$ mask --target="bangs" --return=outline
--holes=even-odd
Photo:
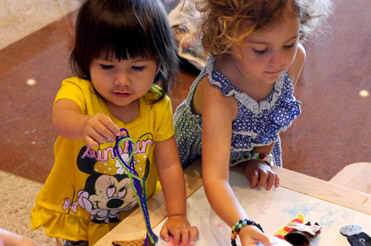
[[[86,43],[88,50],[93,51],[91,59],[95,59],[101,56],[111,57],[114,56],[119,60],[133,58],[152,58],[157,59],[150,33],[134,14],[133,11],[127,11],[124,14],[122,10],[117,11],[120,13],[112,13],[112,10],[111,10],[99,15],[101,18],[96,19],[95,22],[94,32],[89,42]]]
[[[74,47],[70,57],[71,68],[76,75],[82,78],[90,80],[90,66],[94,59],[105,57],[108,58],[117,58],[118,60],[132,58],[138,58],[153,59],[157,62],[162,59],[157,56],[164,50],[162,43],[163,32],[161,32],[162,28],[158,28],[158,24],[155,20],[158,16],[152,13],[149,5],[145,8],[140,7],[143,3],[142,0],[123,1],[96,0],[98,1],[88,1],[82,6],[77,19],[76,32]],[[144,0],[150,2],[151,0]]]

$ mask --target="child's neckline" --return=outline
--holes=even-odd
[[[288,74],[288,70],[283,71],[280,76],[274,84],[273,88],[270,94],[265,98],[259,102],[254,99],[247,94],[241,91],[238,87],[234,85],[230,79],[226,76],[218,69],[214,66],[215,62],[215,58],[211,56],[205,67],[206,71],[205,71],[208,75],[210,83],[215,85],[221,88],[222,93],[226,96],[234,96],[240,102],[247,106],[251,110],[254,112],[258,112],[262,110],[269,109],[273,106],[280,95],[286,79],[286,77]],[[221,76],[226,86],[223,86],[219,80],[215,80],[215,76]]]
[[[232,92],[233,90],[235,91],[239,94],[246,98],[250,101],[252,101],[258,104],[262,102],[266,101],[273,97],[273,93],[274,94],[281,91],[285,79],[286,73],[287,75],[288,70],[286,70],[281,73],[279,77],[273,84],[271,92],[264,98],[260,100],[256,100],[248,94],[235,85],[230,78],[223,73],[215,66],[216,58],[217,57],[211,56],[207,64],[207,67],[212,70],[211,74],[210,71],[208,72],[211,76],[211,79],[214,80],[214,76],[213,74],[214,70],[217,74],[217,75],[222,77],[224,81],[225,81],[230,85]]]
[[[109,108],[106,101],[104,99],[103,101],[105,106],[105,110],[107,113],[107,115],[111,118],[114,123],[120,122],[122,124],[127,125],[125,126],[132,125],[136,125],[138,121],[139,122],[142,117],[144,108],[143,107],[144,104],[143,99],[144,101],[143,97],[141,97],[137,100],[138,102],[139,110],[135,118],[132,120],[128,122],[126,122],[121,119],[113,114]]]
[[[251,96],[245,92],[244,92],[238,87],[225,75],[218,69],[216,68],[214,68],[216,73],[220,76],[221,76],[232,86],[235,91],[247,97],[257,103],[258,103],[269,100],[275,92],[277,88],[276,87],[277,82],[278,80],[279,81],[285,72],[282,73],[277,81],[275,82],[273,84],[271,92],[264,98],[258,101]]]

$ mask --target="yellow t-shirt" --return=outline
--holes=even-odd
[[[85,145],[84,140],[72,140],[58,137],[54,147],[55,163],[45,183],[37,197],[35,206],[32,211],[31,228],[36,229],[43,225],[48,236],[62,238],[73,241],[88,241],[91,246],[130,213],[138,204],[129,178],[120,165],[113,150],[116,141],[101,144],[97,149],[91,149]],[[153,85],[154,93],[148,93],[140,99],[140,115],[133,121],[126,124],[114,117],[108,109],[105,102],[94,89],[90,81],[84,80],[77,77],[65,79],[56,97],[55,102],[61,99],[70,99],[79,105],[83,114],[92,115],[99,113],[107,115],[118,127],[127,129],[130,137],[136,142],[137,148],[134,155],[135,168],[140,178],[145,177],[147,197],[151,196],[155,192],[157,179],[157,172],[154,160],[153,150],[156,142],[166,140],[174,135],[173,120],[170,98],[166,97],[155,103],[150,102],[148,98],[156,98],[159,87]],[[120,154],[126,162],[128,158],[129,141],[122,143],[119,149]]]

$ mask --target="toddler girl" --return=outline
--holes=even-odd
[[[201,32],[203,48],[211,55],[207,63],[191,87],[187,98],[175,111],[175,135],[183,167],[186,167],[202,155],[202,174],[205,191],[211,206],[222,220],[230,226],[242,227],[241,230],[233,228],[232,245],[238,233],[243,246],[261,242],[267,245],[271,244],[269,238],[263,233],[258,224],[248,218],[246,213],[236,198],[228,182],[229,166],[241,163],[252,188],[265,186],[269,190],[274,186],[279,187],[279,177],[272,169],[273,165],[282,166],[279,134],[290,126],[293,120],[300,115],[300,104],[294,96],[294,86],[301,72],[305,58],[305,50],[299,41],[304,39],[318,27],[327,14],[330,5],[328,0],[206,0],[198,7],[203,14]]]
[[[128,173],[120,164],[118,157],[127,162],[131,161],[130,150],[135,150],[134,157],[135,171],[144,182],[148,197],[154,194],[158,176],[161,183],[166,202],[168,218],[161,231],[160,235],[167,241],[171,235],[176,243],[186,245],[195,241],[198,235],[197,228],[191,226],[186,217],[185,190],[184,178],[174,138],[173,118],[170,100],[166,93],[173,80],[177,65],[172,33],[163,7],[158,0],[86,0],[80,8],[77,21],[74,47],[70,59],[75,76],[64,80],[55,100],[53,111],[53,124],[59,136],[54,147],[55,163],[47,180],[37,197],[36,204],[32,211],[32,228],[36,229],[43,225],[48,236],[64,239],[64,245],[92,245],[128,215],[138,204],[135,191]],[[125,141],[117,148],[116,138],[128,134],[135,142]],[[154,84],[160,83],[162,88]]]

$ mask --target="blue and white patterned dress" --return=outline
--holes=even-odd
[[[207,75],[210,83],[219,87],[224,96],[234,96],[238,103],[238,113],[236,118],[232,123],[232,134],[231,145],[230,166],[239,162],[247,152],[251,152],[254,147],[265,146],[275,142],[272,153],[275,166],[282,166],[280,131],[285,131],[291,124],[294,119],[300,115],[301,111],[300,106],[301,102],[297,101],[293,94],[294,90],[292,82],[287,71],[283,72],[275,83],[272,92],[268,97],[261,101],[257,102],[246,94],[242,92],[226,77],[214,67],[215,58],[211,57],[201,72],[192,85],[188,96],[177,108],[174,115],[175,132],[175,136],[182,165],[185,168],[201,156],[202,120],[202,116],[192,113],[191,106],[195,90],[199,82]]]

